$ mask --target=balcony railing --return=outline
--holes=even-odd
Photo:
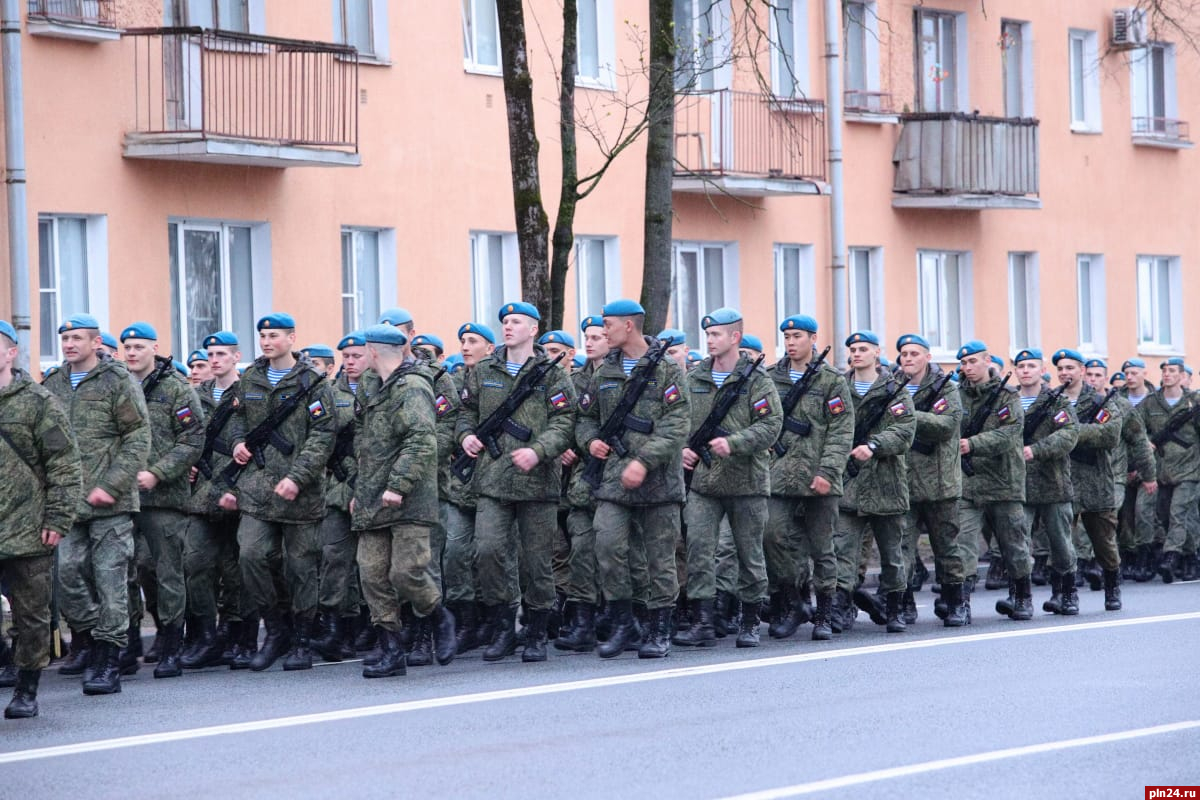
[[[727,90],[713,90],[680,94],[676,99],[675,130],[676,187],[682,191],[714,183],[735,194],[810,193],[817,189],[816,183],[825,180],[825,146],[823,104],[818,101],[784,99],[758,93]]]
[[[277,166],[301,164],[357,165],[358,161],[358,61],[355,49],[340,45],[190,28],[126,30],[134,58],[134,127],[126,135],[125,156]]]
[[[1135,117],[1131,120],[1134,139],[1137,143],[1179,148],[1188,148],[1192,146],[1189,124],[1185,121],[1160,117]]]
[[[1038,121],[1033,119],[999,118],[957,113],[919,113],[902,115],[902,126],[894,155],[895,168],[894,191],[903,197],[894,198],[893,205],[944,208],[1039,207],[1039,160]]]
[[[56,21],[110,28],[116,28],[114,0],[28,0],[28,16],[32,18],[41,18]]]
[[[895,111],[893,105],[891,93],[849,89],[844,92],[844,108],[847,113],[856,114],[894,115]]]

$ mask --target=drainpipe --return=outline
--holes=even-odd
[[[2,53],[5,142],[5,174],[8,220],[8,247],[11,300],[11,321],[19,337],[18,365],[29,365],[29,345],[31,324],[25,165],[25,143],[21,46],[21,21],[18,0],[2,0],[0,11],[0,47]]]
[[[841,73],[840,44],[842,13],[842,0],[824,0],[824,26],[826,73],[828,159],[830,184],[830,235],[833,331],[834,365],[840,369],[845,361],[844,342],[848,335],[848,308],[845,227],[843,160],[842,150],[844,98]]]

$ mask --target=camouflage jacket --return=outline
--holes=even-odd
[[[191,385],[174,369],[170,358],[155,356],[156,369],[165,368],[160,379],[147,395],[144,390],[145,381],[137,385],[142,388],[148,409],[151,428],[151,451],[146,470],[158,477],[159,483],[153,490],[140,492],[140,504],[142,508],[161,508],[183,510],[190,496],[189,471],[199,458],[204,446],[205,417],[201,402]]]
[[[1079,438],[1079,428],[1074,410],[1064,393],[1052,398],[1049,390],[1042,386],[1032,405],[1024,411],[1023,432],[1034,415],[1041,417],[1034,430],[1030,431],[1027,442],[1023,434],[1024,446],[1029,446],[1034,458],[1025,462],[1025,502],[1030,505],[1071,502],[1074,495],[1072,484],[1070,454]]]
[[[851,446],[855,419],[851,392],[843,376],[832,366],[823,363],[805,395],[791,412],[790,418],[810,427],[806,436],[784,429],[779,440],[787,450],[782,457],[771,451],[770,484],[772,496],[802,497],[817,496],[810,486],[814,477],[821,476],[831,484],[830,496],[841,496],[843,492],[843,476]],[[771,367],[768,372],[774,383],[782,404],[793,384],[790,372],[790,362],[785,358]]]
[[[449,466],[458,449],[456,445],[445,467],[449,474],[449,482],[447,490],[447,500],[460,508],[473,512],[476,506],[477,494],[471,481],[464,482],[455,475]],[[464,368],[452,376],[455,388],[455,398],[461,405],[461,394],[465,384],[469,368]]]
[[[691,425],[689,434],[702,426],[713,407],[728,392],[737,390],[739,397],[719,425],[727,434],[731,455],[725,459],[712,452],[712,467],[700,462],[694,468],[691,490],[703,495],[722,497],[751,496],[770,496],[770,448],[778,438],[782,428],[782,414],[780,400],[772,379],[761,367],[752,372],[745,383],[736,389],[731,386],[742,371],[751,364],[751,360],[742,354],[722,387],[717,388],[712,375],[712,357],[706,358],[689,371],[686,377]]]
[[[962,411],[957,384],[951,380],[945,381],[935,397],[932,385],[944,375],[938,365],[931,365],[913,397],[916,432],[912,448],[907,456],[908,480],[911,503],[956,499],[961,496],[962,484],[959,443]]]
[[[1148,438],[1144,421],[1141,416],[1124,395],[1118,393],[1109,404],[1119,410],[1121,418],[1121,442],[1116,451],[1114,462],[1114,472],[1122,483],[1127,482],[1129,472],[1135,473],[1133,482],[1148,482],[1157,480],[1157,471],[1155,457]]]
[[[1123,467],[1118,471],[1121,453],[1122,429],[1127,420],[1126,409],[1130,408],[1119,395],[1114,395],[1101,411],[1098,406],[1104,402],[1104,396],[1085,384],[1075,405],[1079,423],[1079,438],[1072,455],[1072,478],[1075,490],[1075,499],[1084,511],[1107,511],[1117,509],[1124,500],[1124,480]]]
[[[1023,459],[1023,412],[1016,390],[1006,386],[992,407],[979,432],[968,438],[974,475],[963,477],[963,499],[978,503],[1001,502],[1025,502],[1025,463]],[[1000,378],[993,377],[978,386],[964,380],[958,385],[963,408],[963,428],[967,426],[1000,382]]]
[[[583,468],[588,454],[580,448],[573,435],[572,442],[572,448],[579,457],[579,461],[569,470],[564,474],[567,482],[566,499],[569,508],[576,508],[594,510],[595,502],[591,488],[582,479]],[[574,371],[571,375],[577,398],[582,398],[587,391],[594,369],[593,364],[589,362],[581,369]]]
[[[330,456],[330,466],[327,471],[325,503],[327,508],[334,508],[348,513],[350,501],[353,496],[353,487],[357,473],[354,438],[356,434],[356,400],[345,375],[339,374],[333,384],[334,412],[336,429],[334,449]],[[331,461],[337,459],[339,469],[344,470],[344,479],[339,479],[332,467]]]
[[[54,551],[41,543],[41,530],[45,528],[66,535],[75,522],[78,499],[82,488],[79,452],[70,434],[70,424],[60,405],[46,389],[33,382],[26,372],[13,368],[11,383],[0,390],[0,471],[5,477],[0,493],[0,561],[12,558],[48,555]]]
[[[361,395],[362,411],[356,423],[357,476],[351,525],[357,531],[380,529],[403,523],[434,525],[438,518],[438,499],[436,455],[437,441],[432,375],[415,363],[406,362],[364,400]],[[383,493],[389,490],[401,495],[404,501],[397,507],[385,507],[382,503]]]
[[[1167,486],[1173,486],[1183,482],[1200,480],[1200,449],[1196,448],[1200,440],[1200,423],[1189,421],[1176,431],[1175,440],[1169,441],[1156,448],[1157,473],[1159,482]],[[1137,408],[1151,440],[1178,415],[1191,414],[1197,401],[1191,394],[1186,392],[1174,407],[1168,404],[1160,388],[1144,399]]]
[[[77,522],[140,511],[136,474],[145,468],[151,447],[151,429],[143,393],[130,377],[126,366],[104,354],[96,366],[84,378],[76,389],[71,388],[69,366],[51,369],[43,385],[62,402],[71,423],[72,432],[80,454],[83,478]],[[94,507],[85,501],[91,490],[100,487],[116,500],[114,506]]]
[[[649,434],[626,430],[624,440],[629,454],[623,458],[612,452],[605,461],[602,484],[594,493],[596,499],[634,506],[684,502],[684,486],[681,449],[686,445],[690,422],[684,373],[670,357],[664,357],[655,368],[654,374],[633,410],[636,416],[650,421],[653,427]],[[579,403],[580,412],[576,435],[579,446],[585,453],[621,400],[628,379],[622,367],[622,351],[614,348],[596,368]],[[625,468],[635,458],[647,468],[646,478],[636,490],[625,490],[619,481]],[[639,360],[635,370],[643,366],[660,345],[649,337],[644,337],[651,349]]]
[[[485,450],[477,458],[472,481],[476,494],[507,501],[558,501],[561,493],[562,472],[559,457],[570,445],[575,423],[576,400],[572,383],[565,370],[556,364],[509,419],[532,432],[529,441],[522,441],[507,433],[501,433],[497,440],[503,454],[497,459]],[[501,346],[490,356],[482,360],[467,375],[461,395],[462,405],[457,424],[457,439],[460,444],[465,437],[472,434],[507,398],[517,384],[534,366],[547,360],[546,350],[536,345],[533,357],[523,365],[515,378],[506,371],[506,347]],[[533,449],[540,461],[528,474],[518,470],[510,458],[513,451],[527,447]]]
[[[448,501],[452,482],[451,462],[458,446],[456,435],[458,417],[462,403],[461,398],[461,389],[443,367],[429,360],[422,354],[426,351],[417,350],[421,354],[417,359],[419,365],[428,375],[434,387],[434,405],[437,423],[437,442],[438,488],[439,500]]]
[[[855,408],[856,430],[868,424],[882,406],[882,415],[866,434],[866,440],[858,443],[875,445],[872,458],[858,463],[860,472],[855,478],[846,477],[844,494],[840,503],[841,508],[862,514],[883,515],[906,513],[909,509],[909,498],[906,457],[911,447],[917,429],[912,398],[903,386],[898,387],[891,373],[884,368],[862,398],[854,391],[850,392]],[[847,383],[852,384],[852,377],[847,375]]]
[[[240,511],[265,521],[290,523],[319,521],[325,513],[325,468],[333,447],[336,429],[336,402],[333,390],[304,354],[296,354],[297,364],[272,388],[267,376],[269,360],[262,356],[246,369],[240,380],[240,403],[233,419],[232,442],[239,444],[281,404],[302,389],[302,379],[322,381],[275,430],[293,449],[289,456],[268,443],[262,451],[266,466],[260,468],[253,459],[245,467],[237,484]],[[286,476],[299,486],[299,495],[290,502],[275,494],[275,486]]]
[[[206,463],[212,477],[207,477],[202,470],[198,469],[185,510],[190,513],[211,516],[230,516],[237,513],[222,511],[218,505],[220,498],[230,489],[220,477],[221,473],[232,461],[232,443],[230,439],[232,428],[232,412],[240,403],[238,397],[240,384],[236,382],[224,391],[219,405],[214,398],[215,379],[201,383],[197,390],[198,398],[203,409],[205,422],[201,450],[202,456],[210,433],[213,437],[213,446]],[[221,414],[230,414],[219,430],[213,430],[212,426],[221,420],[214,419],[221,408]]]

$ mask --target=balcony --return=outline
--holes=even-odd
[[[1133,145],[1177,150],[1194,148],[1194,144],[1190,139],[1190,130],[1187,121],[1157,117],[1134,117],[1132,121]]]
[[[901,115],[902,126],[893,159],[895,166],[893,207],[956,210],[977,210],[994,208],[1023,209],[1040,209],[1038,121],[1033,119],[998,118],[958,113],[920,113]]]
[[[294,166],[359,166],[361,161],[358,151],[358,61],[355,49],[340,45],[190,28],[133,29],[123,33],[134,59],[134,111],[132,128],[125,134],[123,154],[127,158],[282,168]]]
[[[760,197],[822,193],[825,189],[825,145],[823,105],[818,101],[784,99],[758,93],[727,90],[682,93],[676,98],[674,144],[676,164],[673,191],[685,193],[723,193],[737,196]]]
[[[855,122],[879,124],[895,124],[899,122],[899,118],[894,108],[891,93],[849,89],[844,92],[844,104],[845,118],[847,122]]]
[[[115,0],[27,0],[27,27],[29,35],[93,42],[115,41],[121,37],[116,25]]]

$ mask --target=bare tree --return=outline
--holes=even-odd
[[[676,41],[674,29],[672,0],[649,0],[649,97],[647,105],[648,126],[645,185],[643,273],[641,302],[646,311],[646,330],[656,331],[665,326],[671,297],[673,208],[672,191],[675,162],[673,145],[674,133],[675,69]]]

